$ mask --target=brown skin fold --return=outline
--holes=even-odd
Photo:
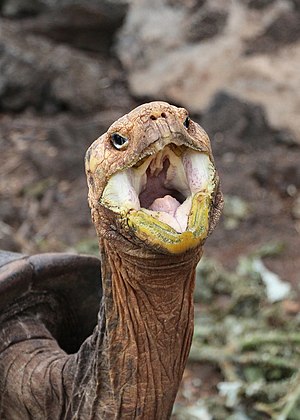
[[[37,419],[123,419],[164,420],[169,418],[187,359],[193,334],[193,295],[196,266],[202,254],[202,244],[182,254],[172,255],[139,241],[117,215],[99,204],[99,199],[108,179],[116,170],[130,166],[135,159],[160,138],[152,127],[154,119],[149,116],[158,118],[163,114],[169,116],[169,130],[179,132],[186,115],[186,111],[161,102],[155,102],[138,108],[114,124],[103,137],[92,145],[88,153],[87,174],[90,190],[89,197],[93,219],[99,239],[102,274],[103,295],[98,316],[98,322],[92,335],[84,341],[77,353],[69,355],[60,348],[49,325],[60,325],[69,310],[59,303],[57,297],[50,294],[41,299],[33,312],[26,298],[0,318],[0,418],[4,420]],[[133,141],[125,152],[114,153],[108,141],[110,133],[121,130]],[[191,129],[187,142],[193,143],[211,155],[209,141],[204,131],[195,124]],[[210,217],[210,229],[215,225],[223,202],[217,184]]]
[[[193,301],[195,257],[187,254],[166,259],[163,255],[158,258],[157,254],[141,252],[137,249],[129,255],[115,250],[111,243],[104,242],[105,256],[108,260],[109,271],[103,274],[112,279],[111,283],[106,284],[104,293],[107,313],[105,342],[107,343],[108,361],[110,368],[111,385],[119,418],[160,419],[168,419],[170,415],[183,372],[190,347],[193,331]],[[200,256],[200,250],[198,250],[197,261]],[[114,367],[119,365],[119,371]]]

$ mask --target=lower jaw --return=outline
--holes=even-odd
[[[209,218],[211,199],[210,195],[203,192],[198,192],[193,198],[190,213],[188,219],[187,228],[184,232],[180,233],[168,225],[158,220],[141,209],[142,210],[132,210],[126,215],[128,227],[133,230],[134,235],[151,247],[159,248],[164,252],[175,254],[183,253],[202,244],[208,235],[209,225]]]

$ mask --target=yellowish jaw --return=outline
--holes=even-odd
[[[186,231],[179,233],[167,224],[160,221],[141,210],[133,210],[128,213],[127,218],[128,226],[132,229],[137,237],[150,245],[157,246],[170,253],[177,254],[183,253],[189,249],[194,248],[207,238],[209,226],[210,196],[199,191],[193,198]]]

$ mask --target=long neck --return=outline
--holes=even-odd
[[[193,331],[193,298],[195,267],[201,255],[201,250],[180,256],[155,255],[151,253],[140,255],[138,251],[125,253],[105,240],[102,245],[102,261],[104,298],[105,330],[100,357],[105,358],[109,371],[109,390],[113,403],[117,419],[122,413],[122,418],[159,419],[169,418],[186,362],[190,347]],[[107,383],[108,377],[100,378]]]

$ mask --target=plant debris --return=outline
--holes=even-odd
[[[236,229],[242,221],[247,219],[249,217],[250,211],[248,204],[238,196],[230,195],[225,195],[224,200],[225,205],[224,208],[224,215],[225,219],[224,224],[225,229],[229,230]]]
[[[209,365],[219,373],[219,381],[210,395],[203,395],[201,391],[202,385],[201,378],[197,399],[182,402],[180,393],[174,409],[173,419],[188,419],[237,420],[258,419],[299,420],[300,406],[300,317],[298,312],[286,310],[294,302],[290,285],[282,281],[276,274],[269,271],[262,261],[261,256],[277,255],[282,249],[279,244],[268,244],[253,254],[242,258],[235,271],[227,271],[213,260],[203,259],[197,268],[196,291],[195,295],[196,311],[194,336],[189,362]],[[187,408],[182,407],[188,404]]]

